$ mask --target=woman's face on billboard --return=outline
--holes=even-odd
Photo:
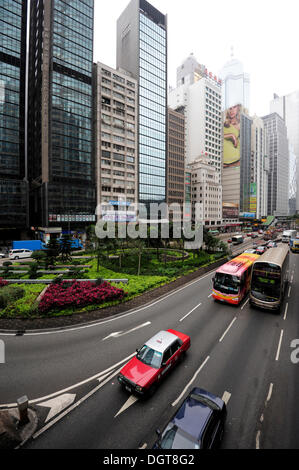
[[[230,108],[229,109],[229,117],[232,119],[236,117],[238,113],[238,111],[239,105],[235,105],[237,106],[234,106]]]

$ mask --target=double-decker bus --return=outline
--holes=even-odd
[[[254,263],[252,270],[252,276],[250,290],[250,305],[269,310],[274,310],[279,311],[283,301],[284,295],[289,279],[289,250],[287,245],[281,245],[275,248],[271,248],[267,251],[256,261]]]
[[[251,253],[242,253],[242,254],[231,260],[218,268],[213,279],[213,290],[212,295],[214,299],[236,305],[238,305],[246,295],[250,286],[251,272],[253,263],[261,256]]]

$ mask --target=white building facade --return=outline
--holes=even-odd
[[[256,186],[256,203],[252,202],[252,209],[255,209],[257,219],[261,219],[263,217],[268,215],[268,180],[269,166],[268,147],[267,132],[262,119],[255,115],[252,119],[251,150],[251,184]]]
[[[211,228],[219,228],[222,223],[222,195],[221,176],[214,166],[211,166],[208,157],[198,157],[189,164],[187,168],[191,173],[191,192],[192,214],[192,220],[201,221],[204,226]],[[198,204],[198,208],[196,213],[196,206]]]
[[[172,109],[185,108],[186,136],[186,164],[191,163],[200,156],[209,155],[209,164],[214,167],[221,174],[222,162],[222,148],[223,144],[222,129],[221,94],[221,84],[216,77],[206,71],[205,75],[191,85],[185,84],[169,92],[169,105]]]

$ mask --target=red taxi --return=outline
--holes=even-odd
[[[153,394],[157,386],[164,376],[174,367],[178,360],[190,347],[190,337],[175,330],[170,329],[166,331],[161,331],[144,344],[137,352],[137,355],[132,358],[121,370],[118,376],[119,383],[130,393],[136,393],[141,396]]]

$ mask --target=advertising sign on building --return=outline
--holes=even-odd
[[[234,203],[227,202],[223,202],[223,218],[238,218],[239,216],[239,205]]]
[[[240,130],[241,116],[242,106],[239,104],[228,109],[225,114],[224,123],[224,132],[223,155],[223,159],[224,169],[228,167],[240,167]]]
[[[257,187],[256,183],[251,183],[250,186],[250,212],[252,213],[256,213],[257,209]]]

